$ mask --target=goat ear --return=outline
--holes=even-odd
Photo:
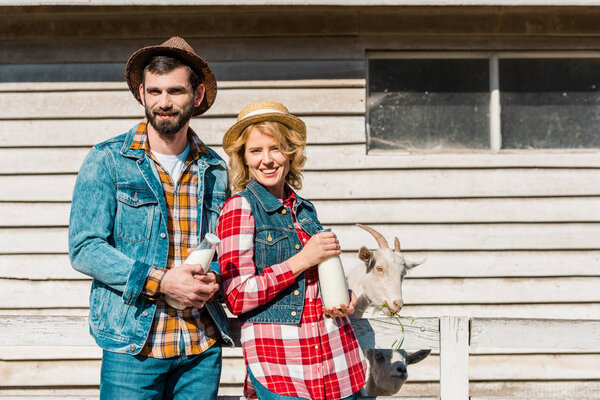
[[[364,246],[362,246],[359,250],[358,254],[358,258],[362,261],[368,266],[372,257],[372,255],[371,251]]]
[[[431,353],[431,349],[423,349],[416,352],[409,354],[406,358],[406,364],[408,365],[420,362],[424,359]]]
[[[424,259],[416,261],[407,261],[406,264],[407,268],[410,269],[411,269],[426,262],[427,259],[425,257]]]
[[[370,250],[363,246],[359,249],[359,252],[358,256],[361,261],[363,261],[366,266],[366,273],[368,273],[374,268],[375,264],[375,260],[373,254]]]

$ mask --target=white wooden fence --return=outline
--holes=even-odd
[[[438,399],[449,400],[483,399],[483,397],[469,397],[469,352],[485,349],[552,349],[558,352],[563,350],[584,351],[597,351],[600,347],[600,320],[527,319],[447,317],[437,318],[401,318],[402,327],[397,320],[386,318],[354,319],[353,324],[362,348],[391,348],[400,338],[403,348],[412,349],[430,348],[440,356],[440,394]],[[14,315],[0,315],[0,347],[11,346],[57,346],[67,352],[75,346],[94,346],[93,341],[88,332],[87,318],[80,316]],[[1,399],[56,399],[52,396],[0,395]],[[239,347],[239,327],[236,319],[231,319],[234,340]],[[0,378],[10,380],[10,370],[0,371]],[[78,396],[69,399],[96,399],[96,396]],[[239,397],[224,396],[219,399],[234,399]],[[577,398],[575,393],[572,398]]]

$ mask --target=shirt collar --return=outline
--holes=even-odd
[[[151,155],[151,152],[148,144],[147,129],[147,122],[141,122],[137,128],[129,148],[133,150],[144,150],[146,154]],[[185,161],[193,161],[199,158],[200,153],[204,154],[208,154],[208,151],[205,146],[200,140],[190,126],[188,128],[188,140],[190,144],[190,150]]]
[[[296,195],[294,191],[289,188],[290,187],[286,185],[284,190],[285,190],[284,194],[288,194],[287,199],[286,197],[283,201],[283,205],[288,208],[292,210],[293,210],[296,202]]]

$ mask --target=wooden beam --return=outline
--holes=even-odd
[[[489,317],[498,318],[557,318],[570,319],[574,318],[587,319],[596,319],[600,313],[600,303],[590,303],[586,302],[580,303],[575,302],[561,304],[548,302],[549,303],[485,304],[432,304],[428,305],[408,304],[402,308],[401,315],[420,317],[424,317],[434,315],[457,316]],[[485,290],[490,290],[488,286]]]
[[[498,312],[504,309],[506,317],[515,317],[511,312],[515,304],[523,307],[538,304],[537,311],[547,308],[551,311],[554,306],[561,304],[577,304],[588,303],[592,314],[598,307],[600,300],[600,294],[597,289],[600,284],[600,277],[571,277],[567,278],[480,278],[460,279],[441,278],[435,279],[408,279],[403,282],[403,297],[408,309],[402,311],[402,315],[411,316],[410,310],[416,306],[433,313],[442,311],[436,311],[439,306],[464,306],[463,311],[470,306],[477,316],[486,315],[484,305],[497,308]],[[60,309],[87,308],[89,303],[90,280],[59,280],[39,281],[19,280],[2,278],[0,282],[0,309],[6,310],[15,309]],[[531,317],[536,309],[532,309],[527,316]],[[585,308],[581,306],[580,311],[585,312]],[[427,315],[424,311],[421,315]]]
[[[353,200],[435,198],[531,197],[572,196],[600,196],[600,169],[516,169],[480,169],[398,170],[392,169],[370,170],[314,170],[305,172],[303,188],[299,193],[304,197],[313,201],[320,200]],[[70,201],[76,177],[74,174],[62,175],[0,175],[0,201]]]
[[[134,98],[129,91],[113,90],[83,90],[63,92],[0,92],[0,104],[5,104],[0,110],[0,119],[27,119],[54,118],[59,115],[63,118],[142,118],[144,109]],[[325,90],[316,88],[285,89],[277,88],[251,88],[249,89],[229,89],[219,91],[218,99],[205,116],[236,116],[242,108],[260,98],[277,101],[285,104],[292,113],[320,115],[335,114],[365,114],[365,93],[363,89],[351,88],[330,88]]]
[[[416,278],[521,278],[582,277],[600,277],[600,251],[509,251],[453,252],[442,251],[421,253],[403,251],[404,257],[409,260],[427,259],[423,266],[410,270],[406,278],[408,282]],[[0,278],[38,280],[88,280],[86,276],[72,269],[67,254],[40,254],[24,253],[22,254],[0,254]],[[360,263],[356,251],[347,251],[340,255],[345,268],[349,271]]]
[[[11,120],[2,121],[0,125],[0,147],[19,147],[23,148],[40,147],[49,148],[53,147],[82,146],[89,147],[115,136],[125,133],[141,121],[141,117],[136,119],[90,119],[86,120],[76,119],[45,119]],[[329,144],[342,143],[346,145],[354,143],[365,143],[365,116],[306,116],[298,113],[307,126],[307,140],[309,145],[316,144]],[[235,116],[208,118],[203,117],[191,119],[190,125],[202,141],[211,146],[221,146],[223,134],[235,121]],[[587,154],[578,154],[585,166],[595,162]],[[556,160],[561,159],[561,155],[554,155]],[[570,163],[576,163],[574,156]],[[537,163],[544,164],[539,158]]]
[[[469,319],[465,317],[442,317],[440,320],[440,394],[441,400],[469,400]]]
[[[349,126],[345,143],[337,141],[342,140],[341,127],[318,139],[321,143],[309,144],[306,149],[307,161],[304,171],[319,170],[360,170],[364,171],[386,169],[423,169],[484,168],[488,169],[503,168],[540,168],[544,167],[555,168],[589,168],[600,169],[600,152],[578,152],[550,153],[525,151],[520,153],[495,154],[445,154],[429,155],[384,153],[374,154],[367,154],[365,144],[360,142],[364,135],[364,126],[359,123],[355,126],[350,126],[349,120],[345,125],[341,120],[339,125]],[[33,148],[31,143],[26,146],[17,148],[0,148],[0,174],[77,173],[90,147],[51,147]],[[211,146],[225,161],[229,159],[219,143]],[[327,127],[321,126],[319,130],[310,131],[308,136],[315,136],[325,131]],[[221,133],[216,132],[211,135],[202,135],[209,139],[213,136],[222,137]],[[27,162],[32,158],[40,161],[37,163]],[[325,144],[326,140],[336,144]],[[91,128],[81,126],[85,131]],[[355,117],[351,117],[356,122],[360,121]],[[16,131],[10,135],[19,135]],[[359,142],[349,142],[354,139]],[[341,116],[338,120],[346,119]]]
[[[405,224],[389,225],[370,225],[389,238],[396,236],[401,238],[405,251],[437,251],[530,250],[600,250],[600,223],[565,223],[563,224],[437,224],[409,225]],[[0,254],[19,254],[32,252],[32,238],[36,237],[35,253],[43,253],[58,254],[67,252],[67,228],[57,228],[43,227],[41,228],[0,228]],[[334,229],[344,250],[349,251],[357,250],[364,245],[372,247],[373,239],[367,234],[363,235],[354,225],[338,225]]]
[[[361,79],[365,77],[365,64],[363,60],[281,60],[251,60],[249,61],[215,61],[210,63],[211,68],[218,79],[230,81],[264,80],[315,79]],[[16,64],[0,65],[0,77],[3,81],[16,82],[89,81],[110,81],[119,82],[123,80],[125,65],[124,61],[117,63],[103,63],[99,62],[87,63],[27,64]]]
[[[491,2],[483,0],[469,2],[432,0],[428,1],[382,1],[375,3],[360,0],[319,2],[247,1],[210,2],[206,8],[196,4],[186,7],[180,3],[167,7],[162,3],[149,7],[135,7],[140,3],[136,1],[123,5],[116,0],[100,0],[97,7],[89,7],[89,2],[85,2],[85,7],[76,7],[82,3],[76,0],[69,1],[44,2],[29,0],[27,4],[49,4],[55,7],[6,7],[7,17],[0,32],[1,39],[100,39],[157,37],[157,31],[163,36],[146,45],[157,43],[172,35],[180,35],[186,38],[248,36],[261,37],[318,35],[356,35],[361,33],[452,34],[480,34],[484,33],[529,35],[538,34],[570,36],[597,33],[594,22],[598,15],[598,2],[559,0],[541,3],[535,0],[523,1],[512,0]],[[136,19],[145,21],[144,27],[135,26],[129,22]],[[203,24],[197,25],[198,16],[202,16]]]
[[[552,320],[496,319],[473,318],[471,322],[471,338],[470,343],[471,347],[508,348],[558,348],[578,350],[600,350],[600,320]]]
[[[600,209],[600,197],[574,197],[566,198],[448,199],[398,199],[370,200],[366,208],[364,200],[322,200],[314,202],[319,214],[319,219],[322,224],[335,226],[355,223],[357,214],[361,216],[361,223],[368,224],[479,223],[537,223],[600,222],[600,215],[594,211]],[[1,227],[67,227],[69,219],[70,202],[0,202]]]

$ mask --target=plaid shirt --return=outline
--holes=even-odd
[[[358,391],[364,385],[366,365],[351,324],[347,317],[334,319],[324,316],[319,291],[317,266],[313,266],[305,272],[305,293],[303,314],[299,325],[245,322],[242,327],[241,337],[245,362],[257,380],[269,390],[281,395],[314,399],[338,399],[347,397]],[[217,225],[217,234],[221,239],[218,253],[227,305],[234,314],[244,313],[269,302],[296,280],[286,260],[264,269],[263,274],[257,274],[253,259],[254,251],[254,221],[249,202],[239,195],[231,198],[226,202]],[[303,244],[311,238],[295,220],[294,210],[295,196],[293,192],[284,204],[292,214],[297,234]],[[256,398],[252,385],[247,375],[243,391],[246,397]]]
[[[159,284],[167,269],[182,264],[187,257],[187,249],[196,247],[199,243],[197,220],[197,194],[198,190],[197,161],[200,153],[206,153],[207,151],[192,129],[188,128],[190,150],[185,161],[185,165],[178,181],[174,183],[169,175],[152,154],[148,145],[146,123],[140,123],[130,148],[135,149],[144,149],[146,153],[155,163],[164,192],[167,205],[168,219],[169,248],[166,269],[160,269],[154,266],[150,269],[145,285],[144,295],[157,299],[157,308],[148,339],[140,354],[148,357],[159,358],[168,358],[183,355],[201,354],[216,342],[218,335],[210,317],[200,309],[192,308],[177,310],[167,304],[158,292]]]

